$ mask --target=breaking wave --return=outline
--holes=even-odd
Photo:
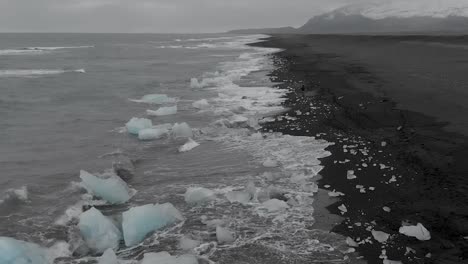
[[[34,77],[46,75],[57,75],[67,73],[86,73],[85,69],[68,70],[48,69],[36,69],[24,70],[20,69],[22,70],[0,70],[0,77]]]

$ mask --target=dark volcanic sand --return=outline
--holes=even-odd
[[[339,191],[346,194],[329,207],[330,212],[341,215],[338,206],[344,204],[349,212],[343,214],[346,220],[332,229],[336,232],[348,236],[361,243],[357,250],[371,263],[382,263],[382,249],[389,260],[399,260],[405,263],[468,263],[468,62],[468,37],[380,36],[276,36],[256,45],[286,49],[273,57],[279,68],[272,73],[272,79],[283,82],[278,88],[291,90],[285,105],[291,109],[287,114],[297,120],[280,119],[267,125],[265,129],[296,135],[316,136],[336,144],[328,148],[334,155],[323,160],[324,168],[320,182],[321,188]],[[431,233],[430,241],[420,241],[398,233],[403,221],[411,224],[422,223]],[[371,230],[383,231],[392,235],[383,245],[372,238]],[[347,180],[347,170],[354,170],[357,179]],[[307,91],[303,93],[300,89],[304,83]],[[384,206],[389,207],[391,212],[383,211]]]

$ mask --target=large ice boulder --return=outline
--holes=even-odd
[[[212,191],[208,189],[201,187],[189,187],[184,195],[185,201],[188,203],[192,204],[208,202],[215,199],[215,193]]]
[[[168,97],[166,94],[150,94],[143,96],[141,99],[137,100],[132,100],[130,101],[141,103],[157,104],[174,103],[177,101],[175,98]]]
[[[159,252],[157,253],[145,253],[143,259],[140,264],[198,264],[198,261],[196,257],[191,255],[173,256],[172,256],[167,252]]]
[[[80,177],[82,181],[83,186],[92,194],[97,197],[101,198],[112,204],[121,204],[126,202],[132,197],[132,192],[124,181],[119,177],[113,174],[104,175],[100,177],[95,176],[81,169],[80,173]]]
[[[152,121],[148,119],[144,118],[142,118],[132,117],[126,124],[126,128],[128,132],[128,133],[136,135],[138,135],[140,131],[144,129],[151,128],[152,126]]]
[[[192,106],[195,108],[203,110],[211,108],[210,107],[210,105],[206,99],[203,99],[196,101],[192,103]]]
[[[80,215],[78,227],[82,236],[89,248],[93,250],[98,253],[102,253],[108,249],[118,249],[121,238],[121,233],[111,220],[106,217],[98,210],[93,207]]]
[[[182,215],[171,203],[166,203],[164,204],[149,204],[131,208],[123,213],[122,226],[123,234],[126,246],[132,246],[141,242],[149,233],[160,229],[170,224],[183,219]]]
[[[252,195],[248,192],[242,191],[232,191],[227,193],[226,194],[226,198],[232,203],[239,202],[237,203],[245,204],[250,203],[248,202],[252,199]]]
[[[193,133],[191,128],[190,127],[187,123],[183,122],[184,123],[176,123],[172,128],[172,134],[174,138],[191,138],[193,137]]]
[[[147,115],[154,116],[161,116],[172,115],[177,113],[177,105],[173,106],[167,107],[161,107],[157,110],[156,111],[152,110],[148,110],[146,111]]]
[[[22,241],[7,237],[0,237],[0,263],[3,264],[49,264],[49,262],[46,250],[42,248],[35,244]]]
[[[112,249],[107,249],[99,259],[98,264],[119,264],[119,261],[115,253]]]

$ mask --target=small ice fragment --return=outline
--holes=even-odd
[[[145,141],[154,140],[162,138],[169,133],[169,129],[165,127],[153,127],[151,128],[143,129],[139,131],[138,136],[139,140]]]
[[[196,101],[192,103],[192,105],[193,107],[198,109],[205,110],[210,108],[210,106],[207,100],[206,99],[202,99],[197,101]]]
[[[341,212],[343,214],[347,212],[347,207],[343,204],[338,207],[338,208]]]
[[[426,240],[430,240],[431,238],[430,232],[420,223],[419,223],[415,226],[404,226],[400,227],[399,232],[404,235],[417,238],[419,240],[425,241]]]
[[[402,128],[404,127],[401,126],[397,127],[398,132],[399,131],[403,129]]]
[[[0,236],[0,263],[5,264],[24,264],[28,263],[35,264],[48,264],[50,263],[48,259],[46,250],[42,248],[35,244],[23,241],[17,240],[12,238]]]
[[[118,249],[121,237],[121,233],[111,220],[106,217],[98,210],[93,207],[92,208],[80,215],[78,227],[82,236],[89,248],[93,249],[96,253],[101,253],[110,248],[113,249]]]
[[[249,203],[249,202],[252,197],[250,193],[249,192],[237,191],[232,191],[227,193],[226,194],[226,198],[232,203],[239,202],[237,203],[245,204]]]
[[[391,209],[389,207],[385,206],[382,208],[385,212],[391,212]]]
[[[184,195],[185,199],[187,203],[195,204],[193,203],[201,203],[208,202],[215,199],[215,193],[212,191],[208,189],[200,187],[190,187],[190,189],[189,187]]]
[[[201,244],[200,241],[194,240],[191,239],[185,236],[184,236],[180,239],[179,244],[179,248],[183,250],[191,250],[197,247]]]
[[[167,107],[161,107],[157,110],[156,111],[152,110],[146,110],[147,115],[152,116],[160,116],[173,115],[177,113],[177,105],[173,106]]]
[[[191,150],[201,145],[192,139],[190,137],[187,142],[183,145],[178,148],[179,152],[186,152]]]
[[[324,185],[324,188],[328,188],[327,189],[331,187],[330,185]]]
[[[203,85],[199,82],[197,78],[191,78],[190,85],[191,88],[203,88]]]
[[[383,262],[383,264],[404,264],[400,261],[390,260],[388,259],[384,259]]]
[[[143,96],[141,99],[137,100],[132,100],[130,101],[141,103],[157,104],[174,103],[177,101],[175,100],[177,99],[168,97],[166,94],[150,94]]]
[[[284,210],[290,207],[289,206],[286,202],[276,199],[271,199],[267,201],[263,203],[262,202],[262,206],[268,210],[270,212],[275,212]]]
[[[335,197],[344,196],[345,194],[341,192],[338,192],[334,190],[332,192],[328,192],[328,195],[331,197]]]
[[[351,237],[347,237],[346,240],[347,245],[351,247],[357,247],[359,246],[358,243],[355,242]]]
[[[388,168],[385,164],[379,164],[381,170]]]
[[[93,195],[103,199],[112,204],[121,204],[127,202],[131,197],[131,192],[126,183],[119,177],[115,175],[106,175],[107,178],[97,177],[81,169],[80,173],[80,177],[85,188]]]
[[[172,128],[172,134],[174,138],[191,138],[193,137],[193,133],[191,128],[190,127],[187,123],[183,122],[184,123],[176,123]]]
[[[218,242],[223,243],[231,243],[235,241],[235,238],[233,233],[229,230],[225,228],[218,226],[216,228],[216,235]]]
[[[116,255],[112,248],[108,248],[99,259],[98,264],[117,264],[119,263]]]
[[[354,175],[354,170],[348,170],[347,173],[347,179],[350,180],[355,179],[357,178],[355,174]]]
[[[198,261],[196,257],[191,255],[172,256],[167,252],[160,252],[156,253],[145,253],[143,258],[140,264],[198,264]]]
[[[144,118],[139,118],[133,117],[130,121],[126,123],[126,127],[128,132],[131,134],[138,135],[140,131],[141,130],[149,128],[153,127],[152,126],[152,121],[148,119]]]
[[[383,147],[387,146],[387,142],[383,141],[381,143],[382,148]]]
[[[250,136],[252,138],[250,139],[258,140],[262,140],[264,139],[262,134],[260,132],[256,132],[258,133],[255,133]]]
[[[257,191],[257,189],[254,182],[253,181],[249,181],[246,186],[246,190],[251,196],[253,199],[256,195]]]
[[[273,160],[270,158],[269,158],[263,162],[263,166],[267,168],[279,167],[278,166],[278,162],[274,160]]]
[[[376,190],[375,189],[375,187],[369,187],[368,189],[372,191]]]
[[[392,176],[390,180],[389,179],[389,183],[392,183],[397,181],[395,176]]]
[[[390,235],[384,232],[380,231],[372,230],[371,232],[375,240],[376,240],[381,243],[383,243],[387,241],[390,236]]]
[[[171,203],[167,203],[163,204],[149,204],[131,208],[122,214],[122,226],[123,234],[126,246],[133,246],[141,242],[145,237],[149,233],[160,229],[179,220],[184,220],[182,215]]]

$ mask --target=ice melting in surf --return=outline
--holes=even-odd
[[[122,226],[123,234],[126,246],[133,246],[141,242],[149,233],[160,229],[170,224],[179,220],[184,220],[182,215],[171,203],[166,203],[164,204],[149,204],[131,208],[125,212],[123,214]]]
[[[121,233],[114,223],[105,216],[98,210],[93,207],[87,211],[80,215],[78,227],[82,236],[89,248],[90,248],[99,253],[103,252],[110,248],[113,249],[118,249],[121,237]]]
[[[185,199],[187,203],[195,204],[193,203],[201,203],[208,202],[215,199],[215,195],[214,192],[208,189],[200,187],[190,187],[190,189],[189,187],[184,195]]]
[[[179,152],[186,152],[191,150],[199,146],[200,144],[193,140],[194,139],[189,138],[187,142],[183,145],[178,148]]]
[[[233,191],[226,193],[226,198],[232,203],[239,202],[237,203],[245,204],[249,203],[252,197],[250,193],[249,192],[237,191]]]
[[[225,228],[218,226],[216,228],[216,235],[218,242],[223,243],[231,243],[235,241],[235,237],[233,233],[229,230]]]
[[[37,264],[49,264],[46,250],[42,248],[35,244],[22,241],[7,237],[0,237],[0,263],[5,264],[24,264],[28,263]]]
[[[179,244],[179,248],[185,250],[191,250],[199,246],[200,245],[200,241],[194,240],[185,236],[184,236],[180,239]]]
[[[272,199],[263,203],[262,206],[267,209],[267,211],[271,212],[275,212],[284,210],[290,207],[289,206],[286,202],[276,199]]]
[[[168,97],[166,94],[149,94],[144,96],[140,99],[133,99],[130,101],[141,103],[157,104],[174,103],[177,101],[175,98]]]
[[[119,177],[113,174],[105,175],[105,177],[97,177],[81,169],[80,173],[80,177],[85,188],[93,195],[103,199],[112,204],[121,204],[127,202],[131,197],[131,191],[128,187],[126,183]]]
[[[152,121],[148,119],[144,118],[139,118],[133,117],[130,121],[126,123],[126,127],[128,132],[131,134],[138,135],[140,131],[144,129],[151,128],[152,126]]]
[[[195,108],[203,110],[211,108],[210,107],[210,105],[206,99],[203,99],[196,101],[192,103],[192,106]]]
[[[147,141],[150,140],[154,140],[162,138],[168,134],[170,130],[169,129],[169,128],[162,126],[157,126],[159,127],[155,127],[144,129],[139,131],[138,136],[139,140]]]
[[[279,167],[278,166],[278,162],[274,160],[273,160],[270,158],[269,158],[263,162],[263,166],[267,168]]]
[[[203,88],[203,85],[199,82],[197,78],[191,78],[190,85],[190,87],[195,89],[198,88]]]
[[[197,258],[191,255],[173,256],[172,256],[167,252],[160,252],[156,253],[145,253],[143,259],[140,264],[194,264],[198,264],[198,262]]]
[[[426,240],[430,240],[431,238],[430,232],[420,223],[419,223],[415,226],[404,226],[400,227],[399,232],[404,235],[417,238],[419,240],[425,241]]]
[[[159,109],[155,111],[151,110],[146,110],[147,115],[154,116],[161,116],[172,115],[177,113],[177,105],[173,106],[165,107],[160,107]]]
[[[188,124],[184,122],[185,123],[176,123],[172,128],[172,134],[174,138],[191,138],[193,137],[193,133],[192,130]]]

